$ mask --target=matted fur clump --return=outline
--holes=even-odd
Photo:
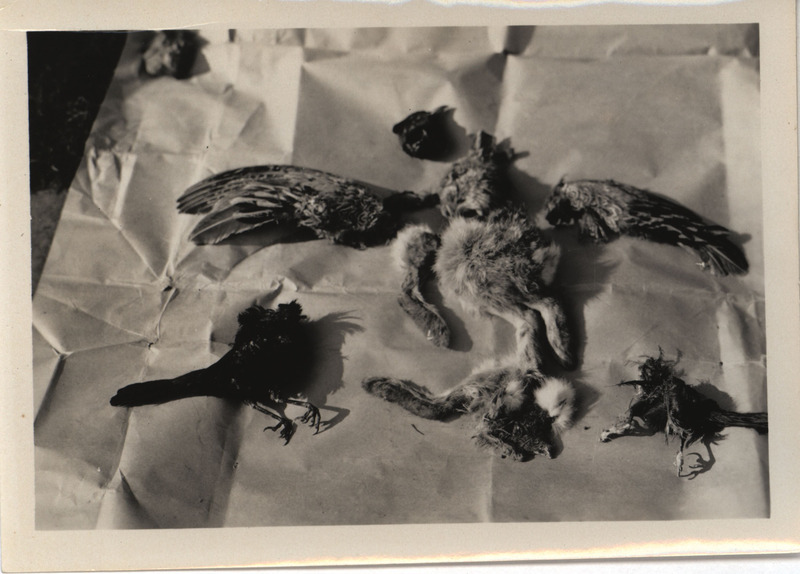
[[[434,305],[423,297],[421,285],[427,278],[437,278],[443,290],[455,296],[468,311],[484,315],[494,315],[509,321],[516,329],[518,363],[541,366],[544,347],[540,340],[544,334],[558,362],[565,368],[574,367],[568,323],[560,301],[551,287],[559,261],[560,249],[529,220],[523,208],[514,204],[510,197],[506,169],[515,156],[507,142],[497,143],[494,137],[484,132],[474,135],[474,146],[466,156],[454,164],[442,180],[439,191],[441,211],[449,220],[439,237],[425,225],[408,228],[398,235],[393,248],[397,262],[405,274],[399,303],[430,341],[439,346],[448,346],[450,341],[449,328]]]
[[[540,364],[542,352],[538,331],[540,316],[544,323],[546,337],[558,361],[567,369],[573,366],[568,325],[562,305],[550,288],[559,260],[559,248],[530,223],[525,214],[517,210],[505,209],[493,212],[487,219],[454,219],[443,233],[440,248],[433,268],[443,289],[453,293],[467,310],[481,314],[492,314],[503,318],[515,325],[519,361],[523,364]]]
[[[502,361],[491,361],[480,366],[460,384],[445,393],[435,395],[426,388],[411,381],[385,377],[373,377],[363,380],[362,385],[367,392],[393,403],[422,418],[445,421],[467,414],[478,416],[474,437],[479,446],[491,448],[503,457],[524,461],[537,456],[553,457],[556,452],[556,436],[571,425],[575,404],[575,392],[571,384],[562,379],[544,376],[537,368],[521,368],[513,357]]]
[[[516,156],[507,141],[498,143],[491,134],[481,131],[474,135],[473,145],[466,156],[453,164],[439,184],[440,211],[446,218],[463,217],[482,217],[507,204],[509,199],[506,192],[508,186],[506,170]]]

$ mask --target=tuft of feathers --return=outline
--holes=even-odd
[[[581,180],[566,182],[562,180],[554,188],[545,206],[547,222],[557,226],[578,225],[582,237],[598,243],[605,242],[620,234],[643,238],[651,241],[679,246],[699,256],[703,268],[715,275],[743,274],[748,271],[748,262],[742,250],[730,240],[730,231],[724,227],[706,221],[696,213],[674,201],[651,192],[611,180]]]
[[[664,432],[666,436],[677,436],[681,442],[677,457],[678,475],[683,470],[684,448],[700,440],[710,449],[710,444],[721,438],[721,432],[727,427],[740,427],[751,428],[762,434],[768,432],[768,413],[739,413],[722,409],[714,400],[703,395],[681,378],[682,374],[677,368],[681,353],[673,360],[664,359],[663,351],[659,348],[659,355],[646,358],[639,366],[640,379],[619,383],[625,386],[634,386],[636,393],[626,413],[611,427],[602,432],[600,441],[605,442],[624,436],[652,435],[658,432]]]
[[[546,377],[535,367],[521,368],[514,357],[500,361],[491,361],[480,366],[456,387],[437,396],[426,388],[411,381],[385,377],[372,377],[362,381],[362,387],[369,393],[396,404],[415,415],[432,420],[447,421],[465,414],[474,414],[478,419],[473,438],[479,446],[490,448],[502,456],[523,461],[539,456],[551,458],[556,454],[556,435],[570,426],[575,406],[575,390],[566,380]]]

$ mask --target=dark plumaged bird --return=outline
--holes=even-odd
[[[453,110],[446,106],[441,106],[432,112],[424,111],[414,112],[392,127],[392,132],[398,136],[402,148],[405,153],[414,158],[434,160],[445,157],[451,153],[451,149],[454,145],[453,139],[448,129],[447,122],[447,114]]]
[[[681,441],[676,463],[679,477],[683,468],[684,448],[698,441],[703,442],[710,449],[709,444],[715,440],[726,427],[739,427],[752,428],[760,434],[768,433],[768,413],[740,413],[723,409],[712,399],[705,396],[681,379],[675,369],[678,360],[667,361],[660,352],[658,357],[648,357],[640,366],[640,379],[620,383],[621,385],[634,386],[636,393],[627,412],[616,424],[601,433],[601,442],[607,442],[622,436],[650,435],[663,431],[667,436],[674,435]]]
[[[307,401],[297,398],[307,375],[311,348],[307,327],[307,317],[303,315],[300,303],[294,302],[278,305],[275,310],[253,305],[238,315],[239,326],[232,348],[215,363],[208,367],[190,372],[173,379],[164,379],[132,384],[118,390],[109,403],[114,406],[126,407],[159,404],[190,397],[209,396],[242,402],[279,421],[271,430],[281,430],[280,435],[288,443],[295,431],[294,422],[277,410],[288,404],[304,405],[307,409],[300,422],[312,424],[319,431],[320,417],[318,409]]]
[[[190,237],[196,244],[216,244],[231,236],[270,225],[288,225],[312,231],[317,238],[324,238],[338,244],[361,248],[384,244],[391,239],[402,225],[401,216],[402,212],[437,204],[438,196],[420,197],[411,192],[396,192],[383,199],[361,183],[323,171],[290,165],[260,165],[229,170],[207,178],[188,188],[178,199],[178,209],[181,213],[205,215],[192,230]]]
[[[582,180],[567,182],[562,180],[554,188],[545,208],[548,222],[556,226],[579,225],[581,237],[599,243],[606,242],[620,234],[643,238],[651,241],[680,246],[700,256],[702,267],[715,275],[743,274],[748,271],[748,262],[742,250],[729,239],[731,231],[722,226],[707,222],[696,213],[674,201],[645,190],[610,180]]]

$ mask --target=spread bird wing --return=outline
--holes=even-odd
[[[218,243],[228,237],[269,224],[294,223],[296,206],[305,197],[322,193],[332,193],[354,184],[351,180],[322,171],[288,165],[263,165],[246,167],[222,172],[205,179],[187,189],[177,200],[178,212],[192,214],[206,214],[191,232],[190,238],[197,244]]]
[[[743,251],[730,240],[731,231],[724,227],[708,222],[695,212],[672,200],[648,191],[610,180],[602,181],[582,180],[571,182],[560,182],[554,189],[546,205],[546,218],[553,225],[569,225],[577,222],[581,229],[581,235],[602,243],[617,234],[625,234],[657,242],[679,246],[697,254],[701,259],[703,267],[716,275],[745,274],[749,266]]]

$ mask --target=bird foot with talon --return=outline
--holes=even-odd
[[[316,434],[319,432],[321,421],[321,415],[318,408],[313,405],[309,403],[306,408],[308,408],[306,412],[300,419],[301,423],[308,424],[316,429],[314,434]]]
[[[284,445],[288,444],[293,435],[295,431],[295,426],[292,420],[287,418],[282,418],[276,425],[272,426],[268,426],[263,429],[263,431],[270,430],[274,432],[282,429],[280,433],[281,438],[285,439]]]
[[[712,453],[708,459],[706,459],[699,453],[692,452],[691,454],[697,457],[696,462],[688,467],[691,471],[689,478],[691,479],[710,470],[715,465],[715,460]]]

